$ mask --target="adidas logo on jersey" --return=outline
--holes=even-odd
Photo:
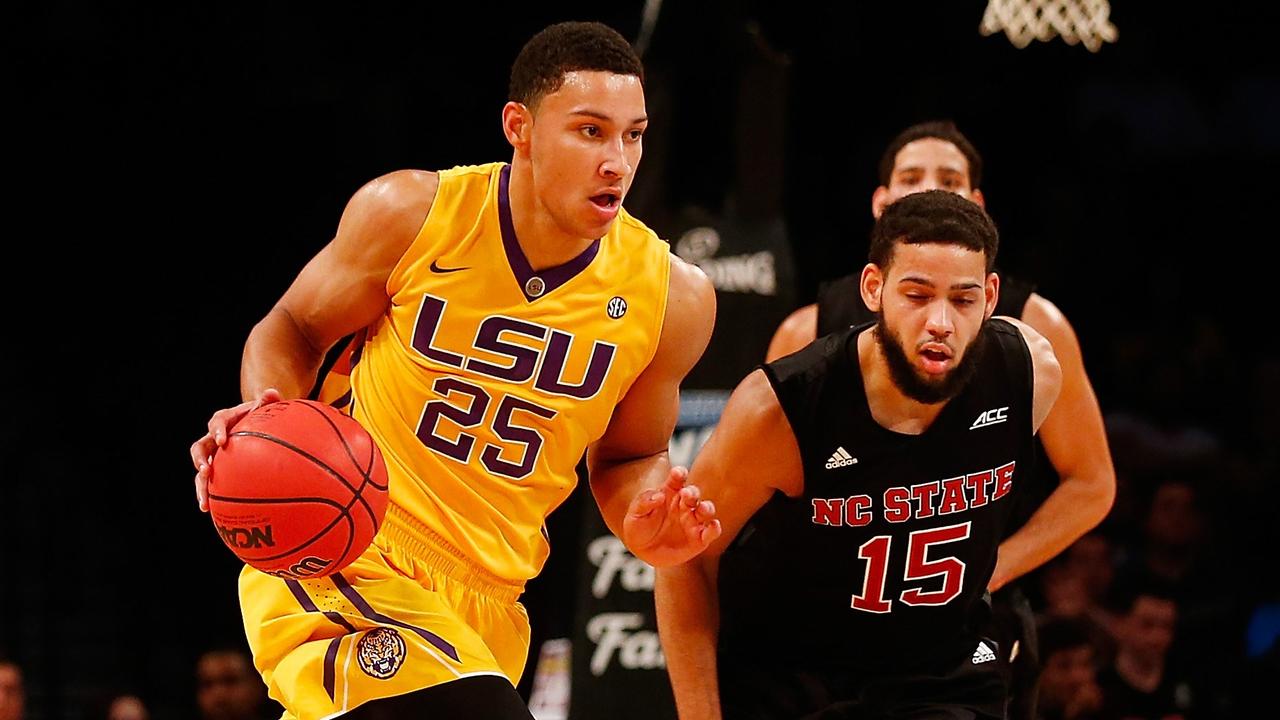
[[[975,420],[969,429],[971,430],[996,424],[1007,422],[1007,414],[1008,406],[988,410],[981,413]]]
[[[826,469],[830,470],[857,464],[857,458],[853,457],[841,446],[831,455],[825,465]]]
[[[979,664],[995,660],[996,656],[990,647],[984,642],[980,641],[972,656],[972,664]]]

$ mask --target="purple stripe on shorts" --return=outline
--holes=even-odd
[[[284,582],[297,602],[308,612],[318,612],[332,622],[342,627],[350,634],[354,634],[356,630],[341,614],[327,611],[321,612],[298,581],[285,579]],[[339,636],[332,639],[326,651],[323,667],[323,683],[331,701],[335,698],[336,656],[343,636]]]
[[[342,396],[330,403],[331,407],[342,410],[348,404],[352,396],[352,390],[348,389]]]
[[[393,625],[414,632],[455,661],[460,661],[459,655],[453,646],[437,635],[427,630],[413,626],[380,613],[375,610],[339,573],[331,576],[337,588],[348,601],[367,618],[384,624]]]
[[[335,698],[335,692],[336,658],[342,636],[332,638],[326,651],[323,670],[323,681],[325,689],[332,702]]]
[[[285,583],[295,598],[304,609],[309,612],[319,612],[332,622],[342,627],[349,633],[353,634],[357,632],[356,628],[352,625],[339,613],[327,611],[321,612],[298,581],[285,579]]]

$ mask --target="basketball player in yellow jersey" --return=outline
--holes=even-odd
[[[373,180],[351,197],[332,242],[313,258],[247,340],[241,368],[243,404],[213,413],[206,435],[191,446],[198,504],[205,510],[213,457],[236,421],[261,404],[302,396],[312,387],[325,352],[340,339],[364,328],[368,334],[351,371],[351,412],[376,438],[390,472],[390,506],[380,534],[356,563],[326,578],[279,578],[245,568],[240,583],[242,613],[258,669],[289,716],[530,718],[515,688],[528,652],[529,622],[517,599],[526,581],[538,573],[548,552],[542,521],[574,488],[576,463],[587,450],[592,490],[607,522],[636,556],[656,567],[680,563],[702,551],[721,531],[714,509],[668,460],[665,450],[676,420],[679,383],[707,345],[714,318],[714,290],[701,272],[671,256],[664,242],[620,208],[641,156],[646,119],[641,62],[621,35],[597,23],[566,23],[547,28],[528,42],[514,64],[502,128],[514,150],[512,162],[432,172],[401,171]]]

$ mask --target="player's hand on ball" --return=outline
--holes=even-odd
[[[358,421],[334,407],[312,400],[291,400],[261,405],[229,428],[227,442],[217,449],[208,488],[208,513],[222,541],[241,561],[264,573],[292,579],[325,577],[351,564],[369,547],[385,516],[388,496],[388,472],[375,440]]]
[[[656,567],[680,564],[698,555],[720,535],[722,530],[713,502],[701,499],[699,488],[686,484],[687,469],[673,466],[665,484],[659,488],[641,491],[630,503],[623,525],[624,544],[640,559]]]
[[[208,485],[213,457],[217,449],[225,445],[229,429],[250,412],[265,404],[277,402],[283,399],[279,391],[273,388],[267,388],[258,399],[215,412],[208,422],[208,432],[193,444],[190,449],[191,457],[196,470],[195,481],[196,499],[201,512],[208,512]]]

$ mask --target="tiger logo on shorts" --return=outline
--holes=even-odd
[[[397,630],[387,627],[379,627],[369,631],[357,642],[357,655],[359,666],[366,674],[377,679],[388,679],[395,675],[402,665],[406,656],[406,643]]]

